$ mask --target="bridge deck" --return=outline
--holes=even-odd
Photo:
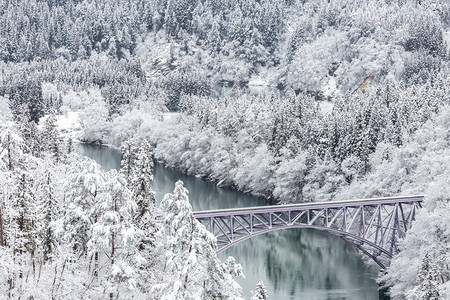
[[[424,197],[423,195],[414,195],[412,196],[384,197],[380,198],[359,199],[339,201],[318,202],[281,205],[260,206],[213,210],[193,212],[196,218],[227,216],[245,214],[250,212],[259,213],[269,213],[290,211],[294,209],[305,209],[303,210],[312,209],[337,208],[344,207],[353,207],[382,204],[385,205],[401,203],[418,202],[422,202]]]

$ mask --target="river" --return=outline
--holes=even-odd
[[[380,295],[376,281],[378,267],[365,264],[360,255],[351,246],[341,239],[320,231],[309,229],[287,229],[258,236],[243,242],[227,250],[218,256],[223,260],[230,256],[234,256],[242,265],[246,278],[237,280],[243,288],[245,299],[249,298],[258,281],[262,280],[267,287],[269,299],[278,300],[298,299],[305,300],[367,300],[390,299],[385,296]],[[214,183],[206,182],[193,176],[189,176],[167,168],[160,164],[156,163],[154,169],[154,178],[153,187],[159,202],[166,193],[172,192],[176,181],[180,179],[189,191],[190,200],[194,210],[203,210],[238,207],[267,205],[264,199],[248,195],[234,190],[217,187]],[[111,148],[81,144],[76,144],[75,148],[80,154],[85,155],[97,161],[105,170],[120,169],[121,155],[119,151]]]

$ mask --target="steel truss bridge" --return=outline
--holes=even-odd
[[[386,269],[393,255],[398,252],[397,241],[404,237],[409,229],[423,200],[423,196],[407,196],[403,197],[375,198],[370,199],[282,205],[216,210],[195,212],[194,216],[212,233],[217,237],[218,253],[238,243],[258,235],[277,230],[292,228],[310,228],[324,231],[341,238],[348,242],[375,261],[382,269]]]

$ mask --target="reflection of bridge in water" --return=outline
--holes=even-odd
[[[257,235],[276,230],[292,228],[311,228],[326,231],[333,235],[341,237],[371,258],[383,269],[388,266],[393,255],[398,252],[397,242],[399,238],[403,238],[410,227],[415,215],[423,200],[423,196],[407,196],[403,197],[378,198],[370,199],[282,205],[194,212],[195,217],[203,224],[216,236],[218,245],[218,253],[240,242]]]

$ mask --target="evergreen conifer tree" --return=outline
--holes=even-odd
[[[139,209],[138,214],[138,218],[142,218],[148,211],[152,215],[156,205],[156,200],[152,189],[150,184],[153,180],[153,160],[150,145],[147,141],[142,144],[136,159],[133,170],[132,188]]]
[[[23,254],[28,252],[33,253],[36,245],[36,232],[34,226],[36,209],[35,196],[33,189],[34,184],[34,180],[29,172],[22,171],[14,176],[15,180],[15,185],[11,194],[10,195],[8,211],[9,222],[8,227],[8,244],[13,248],[15,253]]]
[[[33,155],[39,157],[41,150],[41,140],[40,142],[41,135],[38,128],[36,123],[31,120],[30,112],[26,111],[25,113],[21,115],[20,120],[18,120],[19,124],[20,131],[23,137],[25,143]]]
[[[105,290],[109,295],[109,299],[114,299],[115,295],[127,288],[136,286],[137,274],[138,274],[134,268],[133,261],[134,256],[140,256],[136,249],[137,240],[140,235],[139,230],[135,225],[133,220],[138,208],[132,196],[132,192],[127,188],[125,177],[113,169],[106,174],[105,186],[93,208],[98,221],[93,224],[92,235],[88,243],[90,253],[106,258],[109,263],[107,267],[97,271],[106,279],[103,283]]]
[[[63,222],[64,232],[62,232],[63,237],[67,242],[71,244],[76,253],[86,253],[87,249],[87,245],[92,233],[92,225],[98,221],[98,212],[92,209],[97,203],[99,194],[103,191],[105,184],[105,176],[100,166],[95,162],[87,158],[79,158],[73,165],[68,176],[64,180],[63,187],[66,195],[64,201],[63,209],[65,213],[63,217]]]
[[[155,196],[150,184],[153,180],[153,160],[149,142],[144,142],[141,146],[133,168],[133,177],[131,186],[134,200],[136,201],[137,206],[137,210],[134,216],[134,221],[141,233],[138,242],[138,246],[141,256],[144,258],[145,262],[139,266],[140,276],[139,284],[144,290],[150,274],[150,267],[154,265],[155,261],[155,236],[157,231],[156,216],[155,211],[156,201]]]
[[[205,227],[195,219],[188,197],[188,192],[181,181],[177,181],[173,194],[166,194],[161,204],[163,211],[165,225],[160,230],[157,235],[158,242],[158,252],[164,254],[163,265],[164,276],[152,289],[154,299],[203,299],[213,299],[217,298],[234,299],[240,299],[241,290],[231,276],[236,275],[241,275],[240,265],[234,263],[234,259],[230,259],[222,265],[215,254],[216,246],[216,241],[213,235],[207,231]]]
[[[421,269],[418,275],[418,279],[420,286],[418,291],[421,295],[420,299],[427,300],[438,300],[443,299],[440,297],[439,284],[440,284],[438,276],[438,267],[434,261],[432,257],[430,257],[429,253],[426,253],[423,259]]]
[[[45,121],[44,128],[43,137],[46,150],[50,152],[57,162],[60,158],[60,148],[59,144],[60,140],[59,133],[58,131],[56,122],[57,122],[56,116],[54,112],[53,111]]]
[[[68,139],[67,148],[67,154],[69,154],[70,155],[73,151],[74,150],[73,145],[73,139],[71,138]]]
[[[36,226],[38,231],[40,245],[44,261],[50,259],[54,253],[55,247],[57,243],[55,233],[52,222],[58,221],[60,213],[54,187],[54,175],[49,167],[46,168],[42,176],[37,183],[37,205],[38,209],[37,222]]]
[[[251,300],[267,300],[268,298],[267,290],[263,282],[261,281],[259,281],[255,289],[252,294]]]
[[[121,172],[125,177],[127,181],[127,186],[130,187],[132,182],[133,176],[133,169],[135,158],[135,152],[136,148],[135,147],[134,142],[132,139],[128,139],[122,144],[121,149],[122,154],[121,167]]]
[[[22,138],[9,128],[2,128],[0,123],[1,132],[0,130],[0,159],[2,166],[0,166],[12,172],[15,169],[19,169],[23,167],[25,158],[24,153],[28,152],[27,147],[24,142]]]

